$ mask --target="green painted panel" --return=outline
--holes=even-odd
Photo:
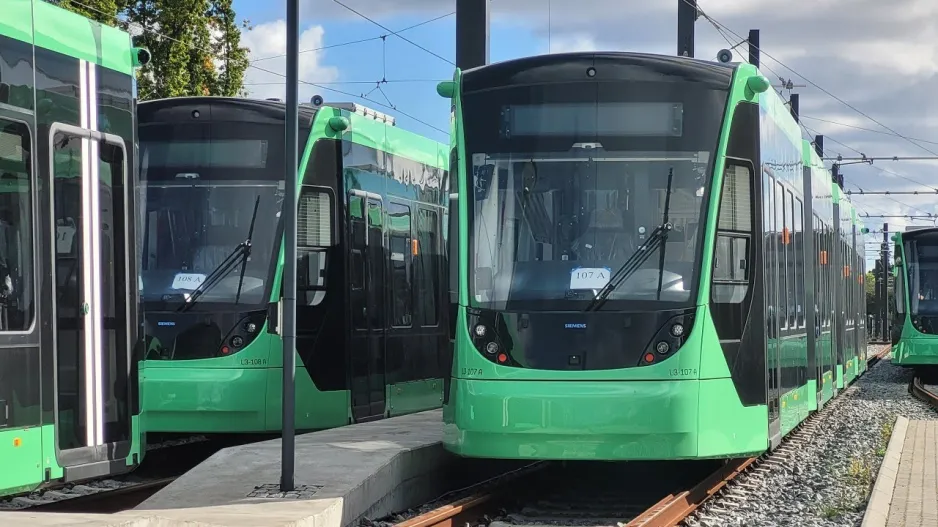
[[[699,411],[697,416],[699,440],[698,455],[702,457],[721,457],[729,455],[746,456],[763,452],[768,446],[768,410],[766,405],[761,405],[746,407],[741,404],[732,379],[710,379],[699,381]]]
[[[826,403],[832,399],[835,395],[835,391],[833,379],[833,370],[826,370],[822,375],[823,382],[822,389],[822,403]]]
[[[781,98],[775,90],[770,89],[760,94],[759,98],[760,106],[766,109],[768,116],[790,140],[793,145],[802,145],[803,141],[801,129],[795,120],[792,118],[790,109],[786,101]],[[757,74],[752,67],[747,64],[741,65],[737,72],[737,77],[744,77],[748,82],[748,78]],[[737,83],[735,90],[739,91],[741,88]],[[750,66],[746,69],[742,66]]]
[[[910,317],[906,316],[902,328],[902,337],[897,344],[893,346],[892,355],[893,363],[904,366],[938,366],[938,337],[921,333],[912,325]]]
[[[798,424],[808,417],[810,410],[810,399],[817,399],[813,392],[809,392],[810,385],[806,384],[782,395],[780,399],[780,430],[783,437],[791,432]]]
[[[809,412],[812,412],[818,410],[818,398],[817,394],[818,388],[818,383],[816,379],[809,379],[808,384],[807,394],[808,398],[808,408]]]
[[[135,414],[131,419],[132,439],[130,451],[125,459],[126,466],[131,467],[134,461],[134,454],[137,454],[138,463],[142,463],[146,454],[146,431],[142,426],[141,416]]]
[[[147,366],[140,379],[142,390],[142,406],[148,432],[181,432],[204,433],[260,431],[264,429],[265,400],[261,394],[266,393],[267,370],[262,368],[204,368],[192,363],[212,361],[147,361]]]
[[[296,399],[295,414],[295,425],[297,430],[319,430],[343,426],[350,423],[350,392],[346,390],[325,392],[318,390],[306,373],[302,373],[302,360],[297,355],[296,360],[297,372],[295,384]],[[266,410],[265,430],[270,431],[279,431],[282,427],[282,367],[267,369]]]
[[[7,430],[0,431],[0,459],[2,463],[0,470],[0,496],[30,491],[39,486],[44,477],[42,467],[43,451],[42,430],[39,426],[30,428]]]
[[[317,112],[307,144],[308,149],[317,140],[323,138],[341,138],[395,155],[407,158],[435,168],[448,169],[448,149],[447,145],[415,133],[360,114],[334,108],[324,107]],[[343,116],[349,119],[351,126],[339,135],[329,125],[329,119],[336,116]]]
[[[443,379],[428,379],[388,385],[386,389],[387,412],[393,417],[437,408],[441,405],[443,397]]]
[[[695,318],[699,319],[694,325],[693,334],[699,334],[703,343],[701,347],[700,368],[699,379],[724,379],[732,377],[724,353],[709,310],[709,304],[697,309],[703,315]]]
[[[455,410],[444,412],[444,447],[462,456],[513,459],[571,459],[580,460],[671,459],[694,458],[697,454],[696,420],[700,382],[689,380],[649,383],[603,383],[572,381],[537,381],[514,383],[484,380],[454,379],[450,388],[450,404]],[[670,402],[665,407],[660,404],[663,399]]]
[[[34,43],[38,46],[69,56],[85,60],[127,75],[133,75],[132,46],[130,35],[124,31],[101,24],[43,1],[33,0],[35,12]]]
[[[0,35],[6,36],[21,41],[29,43],[33,43],[32,26],[33,28],[32,7],[33,0],[3,0],[2,15],[0,15]]]
[[[812,167],[812,152],[814,151],[813,147],[809,141],[803,139],[802,144],[802,149],[803,165],[806,167]]]

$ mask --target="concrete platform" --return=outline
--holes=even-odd
[[[864,517],[862,527],[938,527],[938,420],[925,420],[910,421],[903,417],[899,417],[895,426]]]
[[[347,527],[363,517],[376,518],[422,504],[439,496],[448,488],[453,475],[461,475],[467,478],[484,477],[521,465],[517,463],[468,461],[451,455],[442,448],[442,419],[439,409],[417,414],[297,436],[296,441],[296,484],[299,491],[293,496],[279,496],[276,487],[279,481],[281,443],[279,439],[229,448],[220,451],[133,510],[111,515],[88,515],[0,513],[0,525],[69,525],[79,527],[121,526],[128,527],[158,526],[163,527],[247,527],[286,526]],[[272,492],[257,487],[268,485]]]

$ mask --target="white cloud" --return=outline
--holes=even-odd
[[[560,35],[556,38],[551,37],[549,44],[549,52],[554,53],[580,52],[587,51],[596,51],[598,48],[597,43],[591,35],[585,34],[579,34],[575,35]]]
[[[249,57],[255,67],[250,67],[245,74],[245,85],[251,97],[260,98],[285,98],[286,44],[286,23],[283,19],[256,25],[252,31],[242,33],[242,44],[250,50]],[[329,83],[338,79],[340,73],[336,67],[323,64],[324,51],[312,51],[324,46],[324,30],[322,26],[316,25],[301,31],[299,42],[299,77],[301,81],[299,88],[300,101],[306,101],[314,94],[323,92],[322,89],[303,83]]]
[[[829,95],[825,90],[904,135],[938,142],[938,100],[932,96],[938,77],[938,0],[849,0],[794,0],[770,3],[763,0],[697,0],[700,7],[716,21],[737,34],[721,33],[703,16],[696,23],[696,57],[712,60],[720,48],[734,47],[736,61],[748,60],[748,47],[743,41],[751,28],[761,28],[762,70],[778,86],[780,76],[800,86],[802,116],[838,121],[847,127],[804,118],[803,123],[814,132],[826,134],[827,155],[858,156],[857,151],[873,156],[938,156],[938,144],[924,142],[917,145],[897,136]],[[612,50],[673,54],[676,50],[677,1],[669,0],[500,0],[491,3],[491,20],[499,29],[516,28],[519,35],[539,37],[538,47],[546,54],[550,37],[550,52]],[[925,191],[938,184],[935,162],[878,161],[872,165],[852,164],[843,167],[848,189]],[[383,24],[396,15],[425,19],[453,10],[456,0],[341,0]],[[938,213],[938,201],[931,195],[853,196],[860,209],[872,215]],[[334,2],[318,2],[304,13],[315,13],[316,20],[363,21]],[[510,43],[492,39],[493,55],[511,59]],[[881,228],[884,219],[871,219],[866,222],[871,229]],[[904,225],[911,221],[889,218],[890,225]]]

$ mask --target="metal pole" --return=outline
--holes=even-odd
[[[876,260],[874,267],[874,308],[873,312],[874,322],[873,327],[876,338],[880,340],[885,340],[885,332],[883,331],[881,317],[882,307],[885,301],[882,295],[883,270],[884,264],[881,257]]]
[[[760,30],[754,29],[749,31],[748,44],[749,42],[749,61],[754,67],[760,67]]]
[[[298,130],[298,86],[299,0],[287,0],[286,29],[286,87],[285,198],[283,202],[285,223],[284,234],[285,258],[283,276],[283,302],[281,327],[283,348],[282,437],[282,467],[280,487],[282,492],[292,491],[294,486],[295,422],[295,349],[296,331],[295,327],[296,295],[297,214]]]
[[[697,0],[678,0],[678,21],[677,44],[677,56],[695,57],[695,23],[698,16]]]
[[[889,249],[889,223],[883,223],[883,242],[881,258],[883,262],[882,269],[882,275],[883,289],[880,295],[883,300],[880,310],[880,321],[879,325],[883,328],[883,340],[886,341],[889,337]]]
[[[800,99],[799,94],[791,94],[790,99],[790,110],[792,115],[796,122],[799,122],[800,106]]]
[[[488,64],[489,60],[489,44],[490,40],[489,33],[489,0],[457,0],[456,5],[456,64],[458,68],[464,70]]]
[[[815,150],[818,156],[822,158],[824,157],[824,135],[816,135],[814,142],[815,146]]]

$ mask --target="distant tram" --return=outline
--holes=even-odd
[[[865,370],[866,340],[862,245],[855,209],[806,141],[786,105],[756,68],[747,64],[720,64],[680,57],[613,52],[556,54],[524,58],[457,72],[437,90],[454,103],[450,167],[455,179],[450,210],[451,306],[455,361],[444,397],[445,448],[462,456],[495,458],[628,460],[718,458],[755,455],[769,448]]]
[[[0,496],[26,492],[46,484],[76,481],[125,472],[139,465],[145,452],[138,400],[137,365],[132,355],[139,321],[134,229],[124,218],[134,218],[135,152],[134,69],[149,60],[149,52],[132,47],[130,35],[39,0],[4,0],[0,20]]]
[[[895,313],[891,327],[893,363],[903,366],[938,366],[938,227],[913,227],[894,235],[894,291]]]
[[[215,433],[275,432],[281,430],[282,344],[278,320],[282,295],[285,104],[281,101],[199,97],[150,101],[139,104],[141,175],[139,226],[141,272],[146,341],[141,384],[148,431]],[[445,304],[444,226],[448,187],[447,146],[397,127],[391,117],[355,104],[300,105],[300,168],[297,331],[296,428],[321,429],[440,407],[448,344]]]

